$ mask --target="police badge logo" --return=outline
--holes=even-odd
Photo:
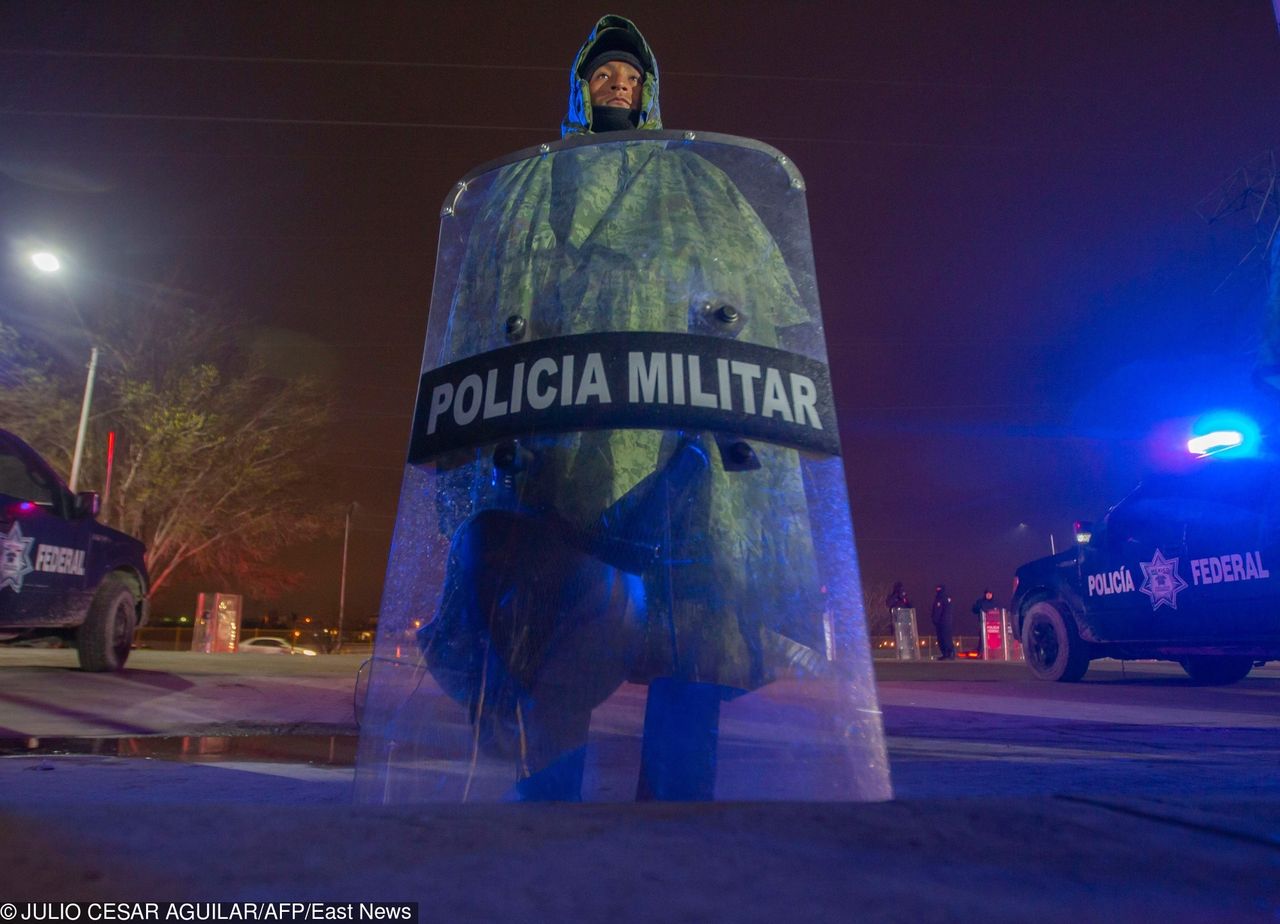
[[[10,587],[16,592],[21,592],[24,577],[33,571],[30,553],[35,538],[24,537],[18,524],[15,521],[7,535],[0,535],[0,589]]]
[[[1139,590],[1150,598],[1153,611],[1164,605],[1177,610],[1177,593],[1189,586],[1178,574],[1179,557],[1166,559],[1158,548],[1154,554],[1152,561],[1139,563],[1144,575],[1144,580]]]

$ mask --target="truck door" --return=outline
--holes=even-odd
[[[1195,625],[1188,627],[1190,635],[1208,640],[1241,640],[1262,635],[1275,635],[1280,591],[1275,519],[1278,467],[1256,460],[1211,460],[1191,481],[1186,502],[1186,538],[1190,589],[1196,593]]]
[[[1081,563],[1081,581],[1086,607],[1086,620],[1098,640],[1112,641],[1157,639],[1179,635],[1187,618],[1185,528],[1175,489],[1162,479],[1153,479],[1136,489],[1107,515],[1102,533],[1087,545]]]
[[[85,566],[90,536],[90,517],[77,515],[75,499],[48,466],[27,447],[0,435],[0,627],[69,625],[78,622],[86,602]]]

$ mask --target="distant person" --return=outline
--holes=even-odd
[[[898,616],[898,609],[910,609],[912,605],[901,581],[894,583],[891,593],[886,597],[885,602],[888,611],[889,631],[895,638],[898,645],[907,646],[907,639],[900,635],[900,631]],[[910,618],[911,636],[915,636],[915,620],[914,615]],[[902,627],[906,626],[905,620]]]
[[[987,589],[974,603],[970,611],[978,616],[978,641],[975,649],[981,654],[984,646],[983,642],[985,633],[985,613],[990,610],[1001,610],[1001,605],[995,600],[993,591]]]
[[[993,591],[989,590],[984,590],[983,595],[976,600],[971,610],[975,614],[980,616],[988,610],[999,610],[1002,606],[995,600]]]
[[[939,660],[954,660],[956,656],[953,638],[953,631],[951,607],[952,599],[948,596],[944,585],[939,584],[935,589],[935,596],[931,610],[931,617],[935,630],[939,651]]]

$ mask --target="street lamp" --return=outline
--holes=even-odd
[[[68,486],[73,493],[77,492],[78,479],[91,403],[99,352],[97,346],[92,346],[91,352],[71,468]],[[50,275],[61,271],[61,261],[55,253],[48,251],[38,251],[30,254],[30,261],[39,272]]]
[[[56,254],[46,251],[40,251],[31,254],[30,257],[31,262],[38,271],[45,273],[54,273],[59,271],[61,267],[61,262]]]

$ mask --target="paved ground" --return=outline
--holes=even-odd
[[[423,921],[645,920],[1056,921],[1280,921],[1280,670],[1267,669],[1226,690],[1191,687],[1174,667],[1097,665],[1081,685],[1033,683],[1016,664],[877,664],[897,800],[880,804],[506,805],[366,809],[351,806],[351,688],[359,656],[277,659],[138,651],[122,677],[80,674],[71,652],[0,650],[0,900],[418,900]],[[78,755],[54,756],[51,738],[75,737]]]
[[[311,657],[253,654],[219,655],[143,650],[132,652],[126,670],[118,674],[89,674],[77,670],[75,651],[0,648],[0,738],[59,736],[190,734],[325,728],[335,733],[355,733],[352,700],[355,674],[364,658],[356,654]]]

